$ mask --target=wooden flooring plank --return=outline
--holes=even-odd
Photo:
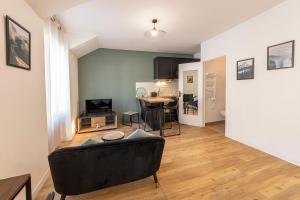
[[[182,136],[166,137],[166,144],[160,169],[158,175],[160,187],[156,188],[151,177],[131,183],[109,188],[78,196],[67,197],[68,200],[134,200],[244,200],[300,200],[300,168],[296,166],[225,137],[222,133],[213,130],[208,128],[200,128],[189,126],[182,126]],[[106,131],[76,135],[72,142],[65,142],[61,146],[75,146],[80,144],[88,138],[99,139]],[[51,178],[49,178],[36,198],[43,200],[49,192],[53,190]],[[119,130],[123,131],[127,136],[135,127],[120,126]],[[56,199],[59,199],[59,195],[56,195]]]

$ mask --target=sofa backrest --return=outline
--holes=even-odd
[[[111,186],[130,182],[150,176],[157,172],[160,166],[165,140],[160,137],[147,137],[149,138],[126,139],[118,141],[100,143],[93,145],[73,147],[70,147],[57,150],[50,154],[48,158],[55,189],[58,193],[66,195],[77,195],[93,191]]]

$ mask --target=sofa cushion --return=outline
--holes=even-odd
[[[148,133],[140,129],[137,129],[128,136],[127,135],[127,139],[143,138],[146,137],[155,137],[155,135]]]
[[[81,146],[85,146],[90,145],[97,144],[101,141],[97,141],[93,139],[87,139],[86,141],[81,144]]]

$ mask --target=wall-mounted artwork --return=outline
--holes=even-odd
[[[254,65],[255,61],[254,58],[249,58],[251,59],[248,59],[237,61],[237,80],[243,80],[254,79]]]
[[[288,42],[287,42],[275,45],[268,47],[268,65],[267,69],[269,70],[273,70],[280,69],[290,68],[294,67],[294,45],[295,41],[290,41]]]
[[[193,76],[187,76],[187,83],[193,83]]]
[[[32,69],[31,68],[31,37],[30,32],[8,16],[6,16],[6,64],[10,66],[16,67],[28,70]]]

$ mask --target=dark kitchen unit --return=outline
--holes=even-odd
[[[187,63],[198,62],[201,60],[199,59],[190,58],[186,58],[166,57],[157,57],[155,58],[154,59],[154,79],[178,79],[178,72],[179,64]]]

